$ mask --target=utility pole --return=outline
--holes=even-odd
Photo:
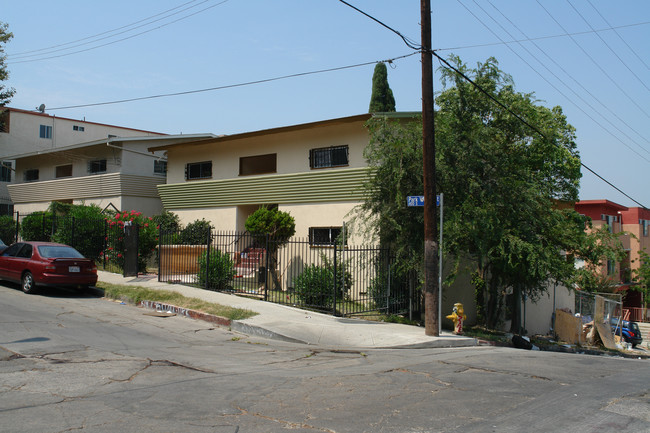
[[[423,138],[424,210],[424,270],[425,274],[424,291],[425,319],[425,334],[429,336],[438,336],[440,319],[439,314],[439,294],[437,254],[438,254],[436,208],[436,184],[434,113],[433,72],[432,62],[431,9],[430,0],[421,0],[421,41],[422,51],[421,55],[422,69],[422,106]]]

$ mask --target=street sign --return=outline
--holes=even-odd
[[[407,206],[410,207],[423,207],[424,205],[424,196],[407,196]],[[440,195],[436,195],[436,206],[440,206]]]

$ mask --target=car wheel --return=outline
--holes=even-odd
[[[35,289],[35,286],[33,276],[30,272],[25,272],[25,273],[22,278],[22,291],[28,294],[34,293]]]

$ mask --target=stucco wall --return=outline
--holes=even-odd
[[[528,299],[525,303],[525,311],[526,313],[524,327],[528,332],[529,335],[540,334],[545,335],[549,333],[552,325],[552,318],[554,310],[554,304],[556,309],[568,308],[573,312],[575,308],[575,297],[574,292],[561,285],[548,284],[548,292],[541,297],[536,303]],[[524,320],[523,313],[523,302],[522,305],[522,321]]]
[[[315,148],[345,145],[349,146],[349,167],[364,167],[363,150],[368,142],[368,134],[361,122],[348,124],[327,126],[316,128],[272,134],[267,136],[259,136],[230,140],[218,140],[210,144],[174,147],[168,150],[168,172],[167,183],[185,182],[185,164],[195,162],[212,161],[212,179],[239,178],[239,157],[277,153],[277,174],[283,174],[309,171],[309,150]]]

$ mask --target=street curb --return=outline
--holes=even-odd
[[[201,320],[227,327],[231,327],[232,323],[232,320],[223,317],[205,313],[165,303],[153,301],[144,300],[137,303],[136,306],[153,310],[173,313],[182,316],[194,319]]]
[[[252,325],[238,321],[231,321],[231,330],[242,333],[248,335],[254,335],[260,337],[294,343],[309,345],[310,343],[280,334],[258,326]]]
[[[220,326],[227,327],[233,331],[249,335],[253,335],[271,339],[279,340],[287,342],[303,344],[309,344],[307,342],[289,337],[263,328],[227,318],[177,306],[161,302],[144,300],[137,303],[136,306],[157,311],[167,312],[193,319],[206,321]]]

